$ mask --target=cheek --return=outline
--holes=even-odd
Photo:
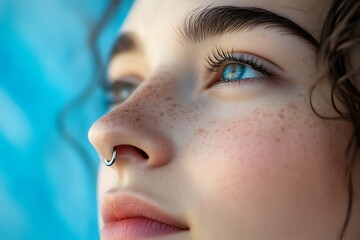
[[[344,134],[347,130],[343,123],[324,121],[312,114],[304,115],[309,110],[286,107],[271,111],[266,108],[240,115],[245,117],[223,121],[212,121],[211,130],[204,134],[205,143],[197,148],[197,161],[193,164],[195,185],[204,192],[198,196],[207,196],[202,201],[205,206],[221,204],[222,211],[213,214],[233,216],[237,220],[246,219],[243,223],[244,229],[252,229],[260,223],[269,226],[273,224],[287,224],[287,222],[306,224],[306,219],[310,218],[316,212],[323,216],[327,216],[326,212],[332,212],[332,218],[341,219],[343,208],[346,204],[345,199],[346,194],[343,174],[345,158],[344,152],[348,138]],[[277,222],[274,218],[284,219]],[[298,216],[294,220],[291,216]]]
[[[263,176],[264,171],[268,172],[281,170],[282,171],[296,169],[296,172],[311,172],[311,166],[316,167],[335,169],[338,174],[342,171],[344,166],[346,145],[349,139],[350,131],[344,123],[332,121],[325,121],[312,114],[303,115],[309,110],[301,109],[297,110],[278,107],[280,109],[272,111],[265,108],[245,113],[239,114],[238,120],[235,114],[226,120],[213,120],[207,125],[212,127],[197,128],[194,141],[202,144],[192,145],[197,147],[193,152],[207,157],[207,162],[216,164],[222,167],[230,166],[230,168],[237,171],[243,168],[251,171],[252,175]]]

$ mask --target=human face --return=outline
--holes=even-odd
[[[324,120],[315,115],[309,106],[308,93],[319,72],[315,61],[317,42],[330,1],[306,0],[224,0],[181,0],[138,0],[135,4],[120,32],[127,35],[120,39],[109,67],[109,80],[114,84],[117,98],[122,98],[136,85],[135,90],[93,125],[89,133],[90,140],[101,156],[110,158],[115,145],[118,152],[116,163],[109,168],[101,164],[98,185],[101,235],[102,239],[168,239],[300,240],[338,239],[346,216],[347,202],[346,181],[344,173],[345,151],[352,130],[345,121]],[[329,101],[329,85],[325,80],[314,93],[313,104],[319,113],[328,116],[335,116]],[[249,7],[262,8],[292,21],[284,27],[284,19],[270,27],[268,23],[238,29],[240,18],[280,19],[268,13],[250,12]],[[206,19],[193,31],[188,21]],[[220,12],[232,11],[224,22]],[[169,217],[162,217],[152,208],[160,209]],[[360,233],[350,229],[349,240]],[[185,21],[188,29],[179,30]],[[221,6],[233,6],[238,8],[225,8]],[[121,218],[122,211],[128,212]]]

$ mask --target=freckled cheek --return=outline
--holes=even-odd
[[[293,229],[294,233],[302,233],[306,230],[326,226],[330,229],[335,229],[340,226],[339,219],[343,219],[346,203],[346,186],[342,181],[342,164],[345,160],[343,154],[347,141],[344,135],[345,131],[342,125],[331,122],[326,122],[315,116],[307,109],[298,106],[280,107],[276,105],[246,112],[242,111],[238,114],[234,111],[229,114],[221,114],[222,119],[216,120],[209,120],[208,124],[196,126],[191,144],[186,148],[186,152],[190,152],[185,165],[187,174],[192,178],[189,190],[192,205],[197,204],[193,211],[198,214],[198,221],[205,225],[216,226],[212,219],[216,219],[218,223],[236,222],[236,229],[246,236],[251,236],[258,231],[257,227],[261,226],[264,232],[270,233],[274,229]]]
[[[278,200],[285,197],[290,193],[300,199],[309,194],[327,195],[334,194],[335,187],[340,185],[339,163],[338,159],[343,160],[342,149],[345,145],[334,147],[333,140],[336,135],[336,127],[331,125],[327,126],[315,117],[294,117],[294,114],[288,114],[283,113],[280,118],[274,117],[252,120],[251,116],[241,120],[241,125],[236,122],[217,125],[213,125],[212,132],[207,134],[206,144],[201,149],[198,155],[201,160],[198,171],[200,178],[206,177],[207,181],[199,182],[208,193],[214,189],[221,189],[224,194],[228,194],[229,199],[237,199],[237,201],[245,201],[244,193],[252,196],[251,201],[258,199],[259,203],[270,196]],[[279,197],[274,196],[275,192]],[[214,193],[215,198],[219,197]],[[205,176],[200,176],[202,172]]]

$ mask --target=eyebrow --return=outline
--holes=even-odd
[[[221,35],[244,30],[251,30],[257,27],[263,26],[267,29],[275,29],[284,34],[294,36],[303,40],[318,51],[319,47],[319,42],[307,31],[288,18],[278,15],[270,11],[261,8],[249,7],[223,6],[211,7],[211,5],[204,8],[198,8],[194,10],[186,17],[181,26],[176,29],[180,36],[180,37],[193,43],[198,44],[210,38]],[[120,34],[115,43],[110,53],[109,61],[118,54],[133,51],[139,48],[136,41],[135,35],[129,32],[125,32]]]
[[[127,52],[134,51],[139,48],[138,47],[135,38],[132,33],[127,32],[125,33],[121,33],[117,39],[116,40],[110,52],[109,61],[110,62],[115,56],[116,55]]]
[[[278,15],[270,11],[261,8],[249,7],[223,6],[211,7],[211,5],[204,8],[198,8],[191,12],[185,19],[181,26],[177,29],[181,37],[194,43],[200,43],[209,38],[229,33],[245,30],[251,30],[257,27],[263,26],[267,29],[276,29],[280,32],[286,35],[291,35],[299,38],[317,49],[319,48],[319,43],[309,32],[298,25],[288,18]]]

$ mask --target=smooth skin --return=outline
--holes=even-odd
[[[308,100],[308,91],[318,75],[319,70],[315,61],[315,50],[301,39],[282,33],[278,30],[261,27],[213,37],[201,43],[193,43],[183,39],[176,29],[192,11],[209,5],[213,7],[226,5],[262,8],[288,18],[306,30],[318,40],[330,1],[306,0],[240,0],[236,1],[220,0],[211,1],[199,0],[137,0],[120,32],[130,32],[136,38],[137,48],[114,56],[109,67],[109,78],[111,82],[126,81],[136,85],[136,90],[123,102],[116,105],[91,127],[88,138],[101,156],[111,158],[113,146],[121,146],[116,164],[110,168],[101,163],[98,181],[99,206],[106,191],[132,192],[143,195],[155,201],[190,229],[170,239],[228,240],[338,240],[345,219],[347,206],[347,184],[344,172],[346,158],[345,151],[352,129],[345,121],[324,120],[315,115],[310,108]],[[215,47],[231,48],[237,53],[246,53],[266,63],[267,67],[280,74],[276,80],[265,77],[254,78],[237,84],[222,83],[212,86],[209,81],[217,82],[220,74],[206,72],[206,57]],[[325,80],[314,94],[314,104],[320,113],[329,116],[336,116],[329,102],[329,85]],[[356,240],[360,234],[359,199],[355,197],[353,212],[345,240]],[[355,196],[359,193],[359,167],[356,165],[354,179]],[[150,158],[145,158],[138,149],[144,151]]]

